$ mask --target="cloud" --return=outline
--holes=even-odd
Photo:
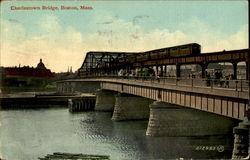
[[[82,61],[82,35],[71,27],[68,27],[65,32],[59,24],[59,18],[53,15],[46,15],[41,18],[39,28],[37,28],[39,33],[34,36],[27,36],[28,28],[26,31],[21,24],[12,23],[5,21],[1,21],[2,23],[1,38],[3,43],[1,43],[1,65],[6,66],[17,66],[17,64],[34,66],[38,63],[40,58],[42,58],[46,66],[54,71],[58,72],[67,70],[68,65],[74,66],[77,69]],[[77,67],[73,65],[77,63]],[[79,62],[79,57],[81,57],[81,59]]]
[[[189,37],[190,41],[192,41],[201,44],[202,48],[202,52],[212,52],[217,51],[228,50],[241,49],[248,48],[248,26],[247,24],[243,26],[235,33],[227,35],[224,34],[214,28],[213,28],[207,23],[201,20],[195,18],[180,24],[179,28]]]
[[[9,21],[1,19],[0,23],[1,29],[1,40],[5,40],[12,41],[16,42],[25,40],[27,35],[25,28],[19,23],[16,23],[16,21]]]
[[[72,66],[74,70],[78,69],[83,62],[85,53],[92,51],[117,51],[132,52],[145,51],[160,48],[195,42],[201,44],[203,47],[203,52],[207,52],[227,49],[225,50],[248,48],[248,25],[242,26],[236,33],[229,35],[223,35],[199,19],[195,19],[185,22],[185,26],[179,25],[174,32],[167,29],[156,29],[149,31],[145,31],[141,25],[113,16],[109,13],[104,14],[97,14],[98,16],[90,21],[86,27],[91,27],[91,25],[95,25],[93,32],[87,33],[77,30],[72,26],[68,26],[60,23],[60,18],[52,14],[44,15],[39,21],[39,25],[37,29],[37,34],[32,36],[28,36],[29,29],[22,26],[22,24],[11,21],[7,21],[1,20],[1,38],[3,43],[1,43],[1,65],[8,66],[14,66],[19,64],[36,66],[40,58],[42,58],[46,66],[53,71],[58,72],[67,71],[68,66]],[[111,23],[104,23],[106,22],[113,22]]]
[[[228,36],[224,39],[220,41],[220,44],[216,47],[219,48],[224,48],[228,50],[239,49],[245,48],[249,48],[249,44],[248,39],[249,39],[248,34],[249,36],[248,26],[246,25],[244,25],[239,31],[232,35]]]

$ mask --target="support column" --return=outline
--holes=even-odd
[[[250,70],[250,65],[249,67],[250,63],[248,62],[246,62],[246,79],[249,80],[250,78],[249,71],[250,73],[249,68]]]
[[[96,99],[95,110],[98,111],[113,111],[115,102],[115,96],[116,92],[109,91],[105,90],[99,90],[101,89],[97,90],[96,95]]]
[[[112,120],[116,121],[127,120],[131,120],[148,119],[149,117],[149,104],[153,103],[153,100],[151,100],[146,98],[120,93],[116,95],[116,99],[115,106],[112,118]]]
[[[160,68],[160,76],[163,76],[163,65],[161,65]]]
[[[167,65],[165,65],[165,78],[167,75]]]
[[[126,76],[129,76],[130,70],[130,65],[128,65],[127,68]]]
[[[159,73],[159,69],[157,64],[156,66],[156,74],[158,77]]]
[[[140,69],[140,76],[141,78],[144,74],[143,73],[143,65]]]
[[[218,135],[231,134],[233,127],[237,125],[238,121],[233,119],[218,115],[211,113],[193,109],[183,107],[162,102],[156,101],[150,105],[150,116],[148,125],[146,133],[147,136],[192,136]]]
[[[176,66],[176,77],[180,77],[181,73],[180,72],[180,64],[177,63]]]
[[[232,62],[233,68],[233,78],[234,80],[237,79],[237,62]]]
[[[202,65],[201,63],[202,73],[202,78],[205,78],[206,76],[206,71],[208,64],[207,63],[203,63]]]

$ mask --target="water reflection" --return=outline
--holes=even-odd
[[[227,137],[223,136],[211,136],[209,137],[177,137],[179,138],[173,137],[147,137],[146,144],[145,157],[158,158],[162,158],[166,157],[171,158],[200,158],[231,158],[232,148],[232,143],[224,140],[230,138],[230,136]]]
[[[183,157],[186,158],[230,158],[232,150],[232,137],[228,136],[185,137],[149,137],[145,136],[147,125],[147,121],[131,121],[115,122],[111,121],[111,113],[103,112],[90,112],[74,114],[70,114],[67,109],[43,109],[39,110],[26,110],[4,111],[0,111],[0,120],[1,124],[0,139],[0,152],[3,158],[13,160],[32,159],[36,159],[50,153],[57,152],[65,152],[89,154],[111,155],[111,159],[170,159]],[[218,151],[219,146],[223,146],[223,150]]]

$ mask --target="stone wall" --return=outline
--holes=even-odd
[[[97,89],[100,89],[100,82],[83,81],[60,81],[62,82],[57,82],[57,92],[60,93],[65,94],[82,93],[95,93]]]

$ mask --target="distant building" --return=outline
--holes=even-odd
[[[28,86],[35,86],[33,87],[45,86],[51,81],[52,81],[55,76],[55,73],[51,72],[51,70],[46,68],[42,61],[42,59],[41,58],[39,63],[38,63],[36,68],[27,66],[23,66],[22,68],[19,64],[19,67],[15,66],[16,67],[1,67],[0,72],[0,77],[2,77],[1,82],[1,86],[8,87],[14,86],[18,87],[23,86],[21,87]]]
[[[46,69],[45,65],[43,63],[41,58],[39,63],[38,63],[36,68],[27,66],[19,67],[4,67],[4,73],[6,77],[11,76],[18,76],[35,77],[39,77],[43,78],[48,77],[54,77],[54,73],[51,72],[50,69]]]

